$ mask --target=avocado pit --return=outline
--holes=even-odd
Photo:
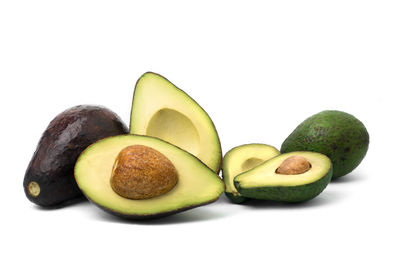
[[[283,161],[276,171],[277,174],[293,175],[300,174],[307,172],[311,167],[311,165],[308,160],[304,157],[296,155],[289,157]]]
[[[111,176],[110,183],[113,190],[119,195],[126,198],[138,200],[152,198],[166,193],[172,189],[176,184],[178,180],[178,175],[176,169],[169,159],[155,149],[141,145],[133,145],[122,149],[115,160]]]

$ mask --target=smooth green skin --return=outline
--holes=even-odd
[[[364,125],[356,118],[348,113],[332,110],[328,110],[315,114],[304,121],[286,138],[281,147],[281,153],[285,153],[295,151],[309,151],[318,152],[326,155],[331,159],[333,166],[333,175],[332,179],[346,175],[355,169],[361,162],[367,153],[369,142],[369,135]]]
[[[333,170],[334,169],[330,168],[327,174],[320,179],[312,183],[298,186],[294,186],[288,187],[289,186],[269,187],[241,188],[240,183],[235,181],[235,186],[240,193],[240,194],[249,198],[265,200],[270,200],[280,202],[290,202],[294,203],[307,201],[314,198],[320,194],[327,186],[331,180]]]

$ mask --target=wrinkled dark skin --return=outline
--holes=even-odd
[[[128,129],[118,116],[108,109],[100,106],[82,106],[73,107],[63,112],[53,119],[43,134],[38,144],[35,152],[30,162],[26,172],[23,184],[25,193],[29,200],[38,205],[45,207],[52,207],[61,205],[67,203],[74,202],[73,200],[83,196],[76,183],[74,177],[74,165],[80,153],[90,145],[98,140],[111,136],[128,133]],[[36,197],[31,196],[27,189],[27,185],[32,181],[38,182],[40,189],[40,194]]]

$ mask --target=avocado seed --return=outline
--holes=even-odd
[[[300,174],[307,172],[311,167],[311,165],[305,157],[295,155],[289,157],[283,161],[276,171],[276,173],[281,174],[291,175]]]
[[[147,199],[161,195],[171,190],[176,184],[178,179],[178,175],[176,169],[169,159],[155,149],[141,145],[133,145],[127,147],[120,151],[115,161],[112,172],[110,182],[112,189],[120,196],[131,199]]]

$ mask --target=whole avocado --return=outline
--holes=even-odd
[[[26,171],[23,183],[24,190],[27,198],[35,204],[45,207],[51,207],[58,206],[66,203],[83,196],[76,183],[74,177],[74,166],[77,159],[83,150],[93,143],[100,139],[111,136],[128,133],[128,129],[116,114],[107,108],[99,106],[80,105],[68,109],[61,113],[52,120],[43,134],[38,144],[35,152]]]
[[[316,114],[308,118],[304,121],[286,138],[281,147],[281,153],[286,153],[294,151],[309,151],[318,152],[326,155],[331,159],[333,166],[333,179],[346,175],[355,169],[361,162],[367,152],[369,144],[369,135],[363,123],[352,115],[341,111],[333,110],[327,110]]]

